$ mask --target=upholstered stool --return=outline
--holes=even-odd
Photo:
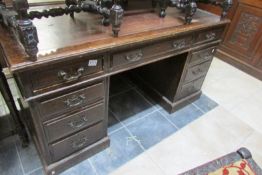
[[[262,175],[262,170],[256,163],[252,158],[252,156],[248,149],[244,148],[240,148],[237,152],[234,152],[217,159],[200,166],[188,171],[181,174],[182,175]]]

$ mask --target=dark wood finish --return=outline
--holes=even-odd
[[[189,26],[184,25],[183,21],[179,18],[180,12],[170,8],[168,17],[167,15],[164,21],[158,18],[154,13],[136,14],[125,17],[127,22],[123,23],[119,38],[116,39],[111,37],[110,31],[110,27],[99,26],[95,24],[99,22],[99,16],[90,14],[83,14],[76,16],[76,20],[74,21],[64,16],[58,18],[54,18],[38,20],[33,20],[38,29],[39,41],[39,53],[36,62],[28,61],[27,56],[28,57],[21,47],[19,47],[15,39],[9,39],[13,38],[11,33],[7,32],[4,28],[0,28],[1,33],[6,33],[6,35],[1,35],[2,46],[5,51],[6,61],[13,72],[21,72],[25,70],[33,69],[58,62],[63,62],[69,60],[77,60],[85,56],[89,56],[95,52],[99,53],[127,48],[135,44],[143,44],[147,45],[157,41],[184,34],[187,34],[191,31],[211,28],[215,24],[218,26],[223,26],[229,22],[227,20],[221,21],[219,17],[213,18],[199,10],[195,17],[198,22]],[[64,29],[68,29],[63,31],[63,38],[56,34],[61,32],[59,26],[63,26]],[[53,32],[46,32],[47,24],[50,24]],[[134,19],[141,19],[138,21]],[[87,24],[88,20],[91,22]]]
[[[144,86],[154,96],[170,113],[190,102],[188,100],[197,99],[201,94],[201,86],[210,64],[216,47],[220,41],[221,34],[229,21],[220,19],[220,17],[198,10],[194,17],[197,21],[190,25],[185,25],[179,11],[170,8],[164,20],[160,18],[153,12],[128,14],[125,18],[118,38],[112,38],[111,33],[111,28],[97,25],[101,19],[100,15],[90,14],[77,14],[74,21],[64,16],[56,18],[33,20],[38,29],[39,39],[39,53],[35,62],[28,61],[27,55],[11,34],[0,26],[0,31],[6,35],[0,35],[0,41],[4,55],[4,61],[14,75],[22,93],[24,100],[28,103],[31,115],[27,120],[28,125],[44,165],[46,174],[56,174],[96,153],[107,146],[109,142],[107,135],[107,124],[109,89],[109,76],[132,69]],[[73,149],[71,143],[78,143],[80,149]],[[94,68],[88,64],[90,60],[93,60]],[[82,115],[86,115],[90,122],[88,123]],[[63,36],[57,35],[63,28]],[[90,137],[90,142],[85,140],[85,136]],[[55,128],[60,128],[59,132],[54,132]],[[81,97],[84,93],[85,98]]]
[[[259,0],[250,1],[252,0],[240,0],[233,3],[235,3],[233,7],[230,11],[230,15],[228,16],[232,21],[227,30],[225,34],[224,40],[219,48],[217,53],[217,57],[237,67],[261,80],[262,80],[262,69],[261,65],[262,59],[262,2]],[[209,7],[202,7],[205,9],[209,10]]]
[[[182,49],[186,49],[190,47],[192,42],[192,36],[183,36],[185,37],[174,38],[176,39],[161,42],[153,44],[151,44],[148,46],[144,46],[131,51],[129,50],[122,53],[113,54],[113,56],[111,62],[111,66],[113,70],[119,69],[119,67],[129,67],[130,65],[142,63],[152,59],[152,57],[160,57],[160,56],[164,57],[172,52]]]
[[[63,87],[77,82],[81,82],[82,80],[91,78],[103,74],[104,70],[104,63],[103,56],[97,56],[93,58],[86,59],[82,59],[82,61],[70,61],[60,64],[56,64],[44,67],[40,70],[37,70],[28,74],[24,74],[21,78],[23,82],[29,81],[27,82],[31,84],[31,87],[28,87],[29,92],[26,92],[26,96],[30,96],[35,94],[39,94],[45,92]]]
[[[211,61],[207,61],[207,62],[202,63],[198,65],[196,65],[187,69],[186,74],[184,81],[185,83],[190,82],[201,77],[202,76],[204,76],[207,72],[211,63]]]
[[[43,161],[45,172],[49,175],[58,174],[64,171],[70,167],[71,167],[92,156],[96,153],[101,151],[105,149],[109,146],[110,142],[108,137],[104,137],[106,138],[101,139],[90,145],[85,147],[82,149],[72,154],[67,156],[67,157],[56,162],[50,165],[49,165],[44,162]]]
[[[2,65],[0,63],[0,91],[10,112],[10,116],[5,116],[5,119],[6,117],[8,121],[11,116],[13,123],[14,121],[14,131],[11,130],[10,133],[6,133],[6,136],[8,136],[12,134],[17,133],[21,141],[23,147],[29,146],[28,145],[29,141],[28,134],[27,134],[24,122],[22,120],[21,113],[19,113],[12,95],[11,91],[9,87],[8,82],[4,74],[2,69]],[[0,59],[2,59],[2,54],[0,54]],[[0,137],[3,138],[3,136]]]
[[[196,40],[196,44],[208,42],[215,40],[220,39],[223,32],[223,29],[217,29],[213,30],[209,30],[203,31],[198,34],[197,35]]]
[[[217,15],[220,15],[222,13],[222,9],[218,7],[211,4],[198,3],[198,8],[201,9],[208,11]],[[232,2],[232,6],[229,10],[227,16],[226,14],[226,18],[231,19],[231,21],[233,17],[236,9],[237,9],[238,3],[239,0],[233,0]]]
[[[105,106],[103,103],[99,103],[94,106],[91,107],[79,112],[68,116],[58,120],[44,124],[44,128],[49,142],[52,142],[56,140],[69,135],[89,126],[102,120],[103,120],[105,113]]]
[[[175,57],[170,57],[166,60],[165,61],[161,61],[151,64],[136,69],[130,73],[132,77],[132,78],[140,88],[146,92],[151,96],[158,102],[164,103],[168,106],[169,106],[173,103],[174,99],[174,97],[179,86],[182,75],[185,68],[185,65],[187,57],[187,53],[183,53],[185,54],[180,54]],[[172,107],[167,109],[170,113]],[[172,59],[175,58],[177,59]]]
[[[202,85],[204,81],[204,77],[201,77],[201,78],[194,80],[188,83],[183,84],[181,88],[180,92],[177,96],[177,97],[175,98],[180,99],[184,97],[188,96],[188,94],[193,94],[201,89]]]
[[[165,61],[163,61],[152,64],[139,68],[131,75],[138,84],[140,88],[147,92],[163,106],[167,111],[171,113],[184,106],[189,103],[186,101],[195,99],[199,97],[201,93],[201,89],[204,78],[208,70],[215,51],[211,51],[216,47],[212,46],[210,48],[204,49],[193,51],[188,54],[181,54],[176,56],[176,59],[169,58]],[[201,56],[197,56],[203,61],[196,65],[194,63],[192,66],[191,58],[194,57],[195,53],[206,53]],[[209,59],[206,59],[206,55],[209,55]]]
[[[205,49],[199,51],[193,52],[190,58],[189,57],[189,62],[190,66],[191,66],[207,61],[212,59],[216,50],[214,49],[217,47],[213,47]]]
[[[41,119],[44,121],[49,120],[53,118],[63,114],[69,111],[75,110],[86,106],[104,98],[105,96],[105,86],[103,82],[99,82],[98,84],[95,84],[87,87],[83,89],[77,90],[71,93],[67,93],[61,96],[56,97],[54,96],[53,95],[52,99],[48,99],[43,101],[39,101],[37,107],[41,116]]]
[[[50,151],[52,154],[52,160],[55,161],[60,160],[60,159],[65,157],[68,155],[72,154],[72,153],[84,148],[85,147],[103,138],[104,136],[105,138],[107,134],[103,128],[103,123],[101,122],[84,130],[72,136],[70,136],[65,139],[58,142],[54,143],[50,145]]]

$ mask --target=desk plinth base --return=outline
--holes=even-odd
[[[44,166],[44,171],[46,175],[54,175],[59,174],[64,171],[77,164],[83,161],[105,149],[109,147],[110,143],[109,137],[105,137],[99,141],[67,157],[51,164],[47,165],[47,164],[42,158],[41,160]],[[37,147],[38,147],[37,143],[35,142]]]
[[[150,96],[153,100],[164,108],[167,112],[172,113],[183,107],[187,105],[193,101],[199,98],[201,94],[201,88],[203,81],[203,77],[200,76],[190,77],[190,80],[186,80],[185,76],[189,77],[189,73],[192,67],[188,66],[191,55],[185,54],[182,54],[175,56],[177,58],[171,57],[168,59],[142,67],[136,69],[128,74],[137,86],[143,91]],[[200,64],[195,66],[198,68],[202,64]],[[208,62],[202,65],[209,63]]]
[[[147,94],[156,102],[160,105],[169,113],[173,113],[178,110],[182,108],[192,102],[200,98],[202,91],[200,90],[185,97],[178,100],[176,100],[173,102],[172,102],[153,87],[151,86],[150,86],[141,79],[141,77],[138,78],[137,76],[133,75],[132,74],[132,79],[134,80],[141,90],[145,92]]]
[[[201,89],[200,91],[198,91],[186,97],[172,103],[172,102],[165,98],[162,98],[160,96],[157,98],[161,98],[161,99],[160,104],[167,112],[172,113],[182,108],[187,105],[193,101],[194,101],[200,98],[200,97],[202,93]]]

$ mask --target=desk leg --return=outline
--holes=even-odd
[[[28,136],[24,125],[21,119],[21,117],[18,110],[17,109],[11,93],[11,91],[9,88],[8,83],[1,69],[0,76],[0,90],[5,101],[9,109],[11,117],[13,118],[15,125],[15,129],[20,138],[22,142],[22,146],[24,147],[28,146],[29,142]]]

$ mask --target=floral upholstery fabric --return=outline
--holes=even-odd
[[[256,175],[256,174],[252,169],[246,160],[241,160],[239,161],[234,163],[223,167],[213,172],[208,174],[209,175]]]

